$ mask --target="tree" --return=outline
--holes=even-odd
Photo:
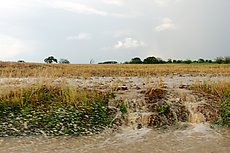
[[[167,62],[168,63],[173,63],[172,59],[168,59]]]
[[[157,58],[157,63],[162,64],[166,63],[167,62],[162,59],[158,57]]]
[[[204,63],[206,61],[203,59],[198,59],[198,63]]]
[[[229,64],[230,62],[230,56],[226,56],[225,58],[224,56],[224,62],[225,64]]]
[[[46,58],[45,57],[44,62],[45,62],[50,64],[54,62],[57,63],[58,62],[57,59],[52,56],[50,56]]]
[[[144,59],[143,63],[146,64],[157,64],[158,62],[157,57],[156,59],[153,55],[152,57],[148,57],[145,59]]]
[[[193,62],[189,59],[186,60],[182,62],[186,63],[184,64],[191,64]]]
[[[59,62],[61,64],[70,64],[70,61],[66,59],[60,59]]]
[[[142,64],[142,60],[138,57],[134,57],[136,58],[132,58],[130,62],[130,64]]]
[[[222,57],[217,57],[215,60],[216,63],[220,64],[224,63],[224,58]]]
[[[25,61],[23,60],[18,60],[17,62],[21,63],[25,63]]]

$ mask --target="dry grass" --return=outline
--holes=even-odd
[[[69,64],[65,65],[59,64],[48,64],[28,63],[0,62],[0,77],[72,77],[81,76],[87,78],[93,76],[124,76],[122,77],[131,76],[147,76],[151,75],[162,76],[168,75],[167,76],[179,75],[190,74],[194,76],[210,74],[214,76],[230,76],[230,65],[208,64],[192,64],[188,65],[184,64],[170,64],[148,65],[143,64],[139,65],[132,65],[120,64],[114,65],[80,64]]]
[[[216,82],[211,81],[207,80],[203,82],[197,81],[195,83],[192,87],[192,89],[197,91],[202,92],[208,93],[219,97],[222,98],[226,97],[230,97],[230,82],[227,80],[223,80]]]
[[[220,117],[216,122],[220,124],[226,125],[226,126],[230,127],[230,82],[225,80],[221,80],[223,81],[214,82],[210,81],[204,81],[203,83],[197,82],[192,86],[192,90],[193,89],[199,92],[203,92],[206,93],[211,94],[220,98],[221,99],[220,104],[220,108],[221,114],[220,112]]]

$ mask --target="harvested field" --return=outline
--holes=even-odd
[[[96,76],[103,76],[107,77],[112,76],[116,77],[151,76],[168,76],[179,75],[177,76],[184,75],[201,76],[205,76],[208,74],[212,76],[230,76],[230,65],[228,64],[168,64],[151,64],[147,65],[143,64],[135,65],[137,64],[119,64],[115,65],[85,64],[63,64],[65,65],[57,64],[47,64],[25,63],[14,63],[0,62],[0,73],[1,77],[71,77],[82,76],[86,78]]]

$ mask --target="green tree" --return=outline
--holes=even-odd
[[[182,62],[186,64],[191,64],[193,62],[189,59],[186,60]]]
[[[230,62],[230,56],[226,56],[225,58],[224,56],[224,62],[225,64],[229,64]]]
[[[142,64],[142,60],[138,57],[134,57],[136,58],[132,58],[130,62],[130,64]]]
[[[217,57],[215,60],[216,63],[220,64],[224,63],[224,58],[222,57]]]
[[[158,59],[153,56],[152,57],[148,57],[145,59],[144,59],[143,63],[146,64],[157,64],[158,63]]]
[[[206,61],[203,59],[198,59],[198,63],[204,63]]]
[[[49,63],[50,64],[54,62],[57,63],[58,62],[57,59],[52,56],[50,56],[44,59],[45,64],[46,63]]]
[[[167,62],[168,63],[173,63],[172,59],[168,59]]]
[[[61,64],[70,64],[70,61],[66,59],[60,59],[59,62]]]

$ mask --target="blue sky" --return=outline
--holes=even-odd
[[[47,56],[52,55],[59,59],[64,58],[69,59],[71,63],[89,63],[90,59],[94,59],[95,63],[110,60],[115,60],[119,62],[127,61],[137,56],[143,59],[148,56],[153,56],[160,57],[166,60],[169,58],[176,59],[196,59],[200,58],[213,59],[218,56],[230,56],[230,1],[228,0],[126,0],[0,0],[0,60],[5,61],[16,61],[20,59],[32,62],[42,62]]]

